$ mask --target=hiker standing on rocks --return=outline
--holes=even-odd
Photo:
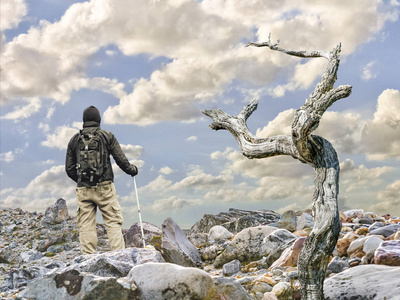
[[[84,110],[83,115],[83,129],[72,137],[68,145],[66,156],[66,171],[68,176],[77,183],[76,195],[78,204],[77,217],[77,226],[79,230],[79,236],[81,247],[81,251],[85,254],[91,254],[96,252],[97,244],[98,241],[96,227],[96,212],[98,207],[101,212],[107,228],[107,232],[111,250],[125,249],[125,245],[121,229],[123,218],[120,206],[117,199],[117,195],[113,181],[114,176],[110,159],[110,153],[119,167],[126,173],[132,176],[138,175],[138,171],[137,167],[129,162],[122,150],[115,136],[109,131],[100,129],[101,117],[98,108],[91,106]]]

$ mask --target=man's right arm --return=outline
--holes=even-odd
[[[66,172],[68,176],[69,177],[76,182],[78,181],[77,171],[76,166],[76,157],[74,141],[75,135],[69,142],[66,154],[66,159],[65,166]]]

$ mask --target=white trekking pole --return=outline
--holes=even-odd
[[[141,231],[143,246],[145,249],[145,239],[144,234],[142,221],[141,216],[139,200],[137,189],[135,177],[133,177],[135,192],[136,193],[137,205],[139,217],[140,227],[141,227]]]

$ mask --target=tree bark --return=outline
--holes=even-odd
[[[266,47],[290,55],[305,58],[313,58],[320,57],[328,59],[328,63],[320,81],[303,106],[297,110],[292,126],[292,136],[280,135],[267,138],[260,138],[253,135],[247,127],[246,121],[257,108],[258,102],[254,100],[243,108],[238,116],[232,116],[219,109],[203,110],[204,114],[212,118],[213,122],[210,127],[215,130],[229,130],[238,143],[243,155],[251,159],[257,159],[280,155],[289,155],[313,167],[315,171],[315,188],[312,203],[312,207],[315,223],[312,231],[308,237],[299,256],[298,265],[302,299],[323,299],[323,283],[329,258],[336,244],[340,230],[340,223],[337,200],[339,191],[339,161],[335,149],[325,138],[311,134],[318,126],[320,120],[324,113],[335,101],[349,96],[351,92],[351,86],[347,85],[333,88],[337,75],[341,45],[339,43],[331,52],[323,51],[297,51],[289,50],[279,47],[277,43],[272,44],[269,37],[268,41],[263,43],[248,43],[247,46]]]

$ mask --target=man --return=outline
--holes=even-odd
[[[111,250],[125,249],[125,245],[121,229],[123,219],[115,188],[113,181],[113,172],[110,159],[110,153],[119,167],[127,174],[134,176],[138,174],[138,169],[128,161],[117,140],[111,132],[100,128],[101,117],[97,107],[91,106],[84,110],[83,115],[83,129],[72,137],[68,145],[66,156],[66,171],[68,176],[77,183],[77,187],[76,192],[78,205],[77,216],[77,224],[79,231],[79,236],[81,247],[81,251],[85,254],[91,254],[96,252],[97,245],[96,216],[97,206],[101,212],[107,228],[107,232]]]

